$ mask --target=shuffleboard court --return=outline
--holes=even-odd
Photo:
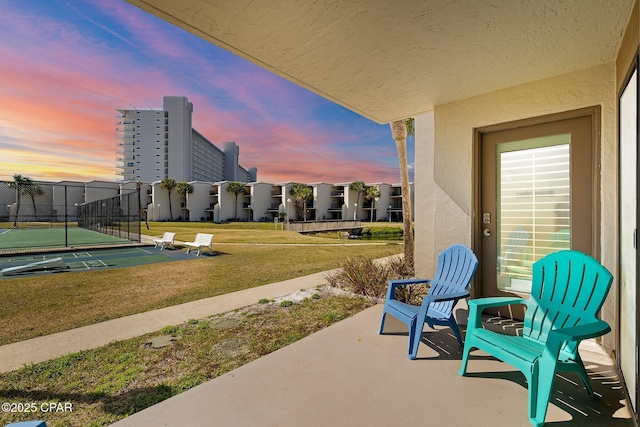
[[[0,257],[0,269],[10,268],[60,258],[64,261],[65,268],[46,270],[39,270],[10,275],[0,275],[0,278],[12,278],[46,274],[63,274],[67,272],[73,272],[125,267],[194,258],[181,251],[161,251],[152,247],[126,247],[124,248],[100,249],[85,251],[76,251],[30,255],[21,255]]]

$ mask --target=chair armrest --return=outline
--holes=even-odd
[[[395,287],[402,286],[418,284],[425,284],[430,282],[432,280],[428,279],[411,278],[409,279],[401,279],[391,280],[388,282],[388,286],[386,298],[386,301],[393,299],[395,299]]]
[[[427,295],[423,300],[422,304],[429,304],[432,302],[443,301],[456,300],[470,296],[470,292],[466,291],[461,291],[456,293],[452,293],[437,295]]]
[[[418,319],[422,319],[423,322],[426,319],[428,310],[431,303],[442,301],[449,301],[453,300],[456,301],[462,298],[468,297],[470,295],[467,289],[459,292],[453,293],[444,293],[439,295],[435,295],[429,294],[423,298],[420,310],[418,315]]]
[[[485,298],[472,299],[468,301],[469,307],[474,306],[481,311],[487,308],[497,307],[506,305],[517,304],[526,304],[525,299],[517,297],[489,297]]]
[[[602,320],[598,319],[593,322],[576,326],[554,329],[549,332],[549,335],[554,335],[564,341],[580,341],[585,339],[594,338],[605,334],[611,331],[609,324]]]
[[[483,310],[487,308],[498,307],[513,304],[526,304],[526,300],[518,297],[489,297],[485,298],[473,299],[468,301],[469,312],[467,329],[467,333],[471,332],[475,329],[480,329],[482,326],[481,317]]]

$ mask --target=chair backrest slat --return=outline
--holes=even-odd
[[[533,264],[533,271],[531,295],[527,302],[527,309],[524,321],[523,335],[535,339],[545,341],[551,328],[555,328],[578,325],[595,320],[603,304],[612,282],[612,276],[606,268],[589,256],[577,251],[565,250],[550,254]],[[577,348],[576,344],[565,347],[566,351],[575,352]]]
[[[478,265],[477,256],[467,247],[460,244],[456,244],[439,253],[436,271],[429,290],[429,294],[436,295],[459,292],[467,289]],[[432,304],[432,307],[442,313],[451,313],[455,301],[443,301]]]

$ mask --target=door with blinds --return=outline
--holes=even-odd
[[[479,230],[482,259],[481,292],[483,296],[512,295],[527,295],[531,290],[532,264],[549,253],[565,249],[576,249],[593,256],[596,251],[598,191],[594,142],[596,109],[570,113],[566,115],[537,120],[531,124],[520,122],[509,128],[498,130],[485,129],[479,132],[481,172]],[[511,306],[509,312],[500,314],[521,317],[522,312]]]

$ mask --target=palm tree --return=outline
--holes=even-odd
[[[170,217],[170,221],[173,221],[172,213],[171,194],[171,193],[177,185],[175,180],[171,178],[165,178],[160,181],[160,188],[168,190],[169,202]]]
[[[187,194],[191,194],[194,190],[193,185],[192,185],[187,182],[179,182],[181,183],[177,183],[175,190],[179,195],[183,196],[184,200],[185,213],[186,212],[188,211],[187,206]],[[186,213],[185,216],[187,215]]]
[[[37,221],[37,213],[35,200],[35,196],[42,195],[44,194],[44,192],[40,185],[34,182],[30,178],[26,178],[27,182],[22,186],[22,190],[23,194],[28,194],[31,198],[34,211],[34,216]]]
[[[355,181],[357,182],[354,182],[349,185],[349,189],[356,192],[357,194],[356,204],[359,205],[360,201],[360,197],[363,192],[365,191],[366,185],[364,182],[360,181]],[[357,205],[355,208],[357,213]],[[355,218],[355,213],[354,215],[354,220]]]
[[[303,220],[306,221],[306,206],[307,202],[311,200],[313,196],[313,189],[307,185],[300,183],[296,183],[291,186],[290,194],[295,195],[297,203],[298,202],[302,201],[303,205]]]
[[[237,201],[238,197],[240,194],[244,194],[246,190],[246,184],[241,182],[233,181],[234,182],[230,182],[227,188],[227,191],[235,195],[234,218],[235,219],[237,219],[237,205],[238,205]]]
[[[367,186],[364,192],[364,199],[367,200],[371,200],[372,204],[371,208],[370,221],[373,222],[373,214],[375,206],[375,199],[381,196],[380,190],[377,187],[373,186]]]
[[[14,223],[14,227],[17,227],[19,212],[21,204],[21,195],[23,192],[23,186],[24,186],[32,182],[30,178],[21,176],[23,175],[15,174],[13,176],[14,182],[8,182],[4,185],[9,188],[16,188],[16,211]]]
[[[401,180],[402,203],[403,217],[403,231],[404,253],[405,260],[409,265],[413,265],[414,259],[414,244],[411,213],[411,203],[406,144],[407,136],[415,134],[414,125],[414,118],[408,118],[410,119],[398,120],[390,123],[392,136],[396,144],[399,160]]]

